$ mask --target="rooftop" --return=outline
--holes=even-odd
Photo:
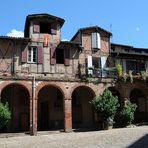
[[[80,28],[72,38],[71,41],[75,39],[75,38],[78,34],[79,32],[87,30],[93,30],[97,31],[100,30],[106,33],[110,36],[112,36],[112,33],[98,26],[89,26],[91,27],[86,27]]]

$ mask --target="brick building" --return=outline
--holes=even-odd
[[[129,46],[117,44],[111,44],[110,41],[111,33],[97,26],[93,26],[84,28],[80,28],[70,41],[61,41],[61,28],[64,23],[64,19],[48,14],[35,14],[26,16],[26,20],[24,34],[25,34],[24,38],[17,38],[4,36],[0,36],[0,96],[1,102],[8,102],[12,113],[12,117],[7,126],[2,130],[5,132],[21,132],[30,131],[31,134],[36,134],[36,131],[43,130],[53,130],[64,129],[64,131],[68,132],[78,128],[91,128],[100,122],[101,122],[92,109],[89,102],[93,97],[102,93],[107,88],[112,91],[113,94],[118,96],[121,106],[129,98],[138,105],[138,108],[135,117],[135,122],[148,122],[148,103],[147,82],[142,81],[135,78],[133,83],[124,83],[121,81],[115,81],[116,77],[114,72],[106,70],[115,66],[116,62],[122,64],[123,71],[127,73],[131,69],[135,75],[141,71],[145,71],[148,70],[148,49],[140,49]]]

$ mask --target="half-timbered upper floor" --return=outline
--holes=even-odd
[[[64,19],[52,15],[46,14],[34,14],[32,15],[28,15],[26,18],[24,33],[25,34],[24,38],[19,38],[3,36],[0,36],[0,76],[3,77],[15,75],[21,77],[33,75],[41,79],[47,78],[58,79],[73,79],[80,78],[80,76],[105,77],[108,77],[108,72],[105,71],[109,67],[115,67],[115,63],[121,63],[125,72],[132,70],[136,73],[140,71],[148,69],[148,49],[143,49],[135,48],[131,46],[115,44],[111,44],[110,41],[111,33],[97,26],[86,27],[84,28],[80,28],[72,38],[71,41],[61,41],[61,29],[64,23]]]

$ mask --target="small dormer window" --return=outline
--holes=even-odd
[[[49,23],[44,22],[40,22],[40,33],[46,33],[51,34],[51,24]]]

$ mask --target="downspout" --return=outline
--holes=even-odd
[[[12,55],[13,53],[12,57],[11,70],[11,75],[13,75],[14,77],[15,71],[15,53],[16,45],[16,41],[15,40],[11,41],[13,42],[13,48],[14,46],[13,51]]]
[[[35,76],[32,76],[32,124],[31,135],[36,135],[37,133],[36,134],[35,121]]]

